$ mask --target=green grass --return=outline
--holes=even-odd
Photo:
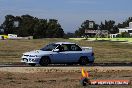
[[[115,62],[132,62],[132,44],[124,44],[115,42],[105,41],[95,41],[95,42],[83,40],[78,41],[69,39],[53,38],[55,39],[50,38],[46,38],[46,39],[27,40],[0,40],[0,63],[7,63],[20,62],[20,59],[22,55],[22,53],[33,50],[39,49],[41,48],[47,44],[52,43],[50,42],[54,42],[65,41],[74,42],[81,46],[88,46],[93,47],[95,54],[95,58],[96,58],[95,62],[110,62],[108,63]]]
[[[132,38],[88,38],[88,40],[106,40],[115,41],[119,41],[132,42]],[[87,38],[85,38],[69,38],[72,40],[83,40]]]

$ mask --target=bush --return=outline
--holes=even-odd
[[[122,33],[117,35],[118,38],[128,38],[132,37],[132,36],[129,36],[131,35],[127,32],[122,32]]]

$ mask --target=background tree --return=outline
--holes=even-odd
[[[45,19],[41,19],[38,21],[37,22],[35,25],[34,30],[34,35],[33,33],[34,37],[35,38],[45,38],[46,37],[47,25],[47,20]],[[36,20],[37,20],[37,19],[36,18]]]
[[[102,21],[101,24],[99,26],[99,30],[108,30],[109,33],[114,34],[119,32],[118,28],[115,24],[115,21],[111,20],[107,21],[106,19],[104,24]]]
[[[79,37],[84,36],[85,36],[85,30],[88,29],[86,30],[91,30],[89,27],[89,22],[91,21],[88,20],[84,21],[81,25],[81,27],[77,30],[75,31],[75,35]],[[95,30],[99,29],[98,28],[98,25],[94,23],[93,28]]]
[[[107,21],[106,19],[104,23],[102,21],[100,25],[94,23],[93,29],[95,30],[99,29],[100,30],[108,30],[109,33],[114,34],[119,32],[118,26],[116,24],[115,26],[115,21],[111,20]],[[81,27],[77,30],[75,31],[75,35],[78,37],[84,36],[85,34],[85,29],[90,30],[91,30],[89,27],[89,20],[84,21],[81,25]]]
[[[117,37],[122,38],[130,38],[131,37],[129,33],[127,32],[122,32],[122,33],[117,35]]]
[[[44,38],[48,37],[52,38],[56,37],[57,38],[62,38],[64,36],[64,32],[61,26],[58,22],[58,20],[54,19],[48,19],[50,20],[44,19],[39,19],[35,17],[28,15],[16,16],[16,17],[12,15],[7,15],[6,17],[5,15],[5,20],[2,25],[1,25],[4,30],[4,33],[7,34],[18,34],[16,35],[24,37],[27,36],[34,36],[34,38]]]
[[[62,38],[64,36],[64,32],[62,28],[61,29],[61,25],[57,22],[59,21],[54,19],[49,19],[48,25],[46,33],[47,37],[53,38],[51,37]]]
[[[64,38],[67,38],[65,39],[70,38],[75,38],[75,33],[73,33],[67,32],[69,33],[65,33]]]
[[[29,15],[22,15],[21,18],[22,20],[19,26],[19,30],[20,30],[18,34],[20,36],[25,36],[23,37],[28,36],[33,36],[34,32],[34,27],[36,23],[36,20],[34,19],[35,18]]]
[[[132,22],[132,17],[129,17],[127,20],[121,23],[118,23],[117,27],[120,28],[121,28],[129,27],[129,22]]]
[[[2,25],[1,25],[4,30],[4,33],[7,34],[12,34],[14,32],[13,29],[14,20],[14,16],[12,15],[7,15],[6,17],[5,15],[5,20]]]

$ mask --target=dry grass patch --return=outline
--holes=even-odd
[[[54,42],[65,41],[74,42],[78,44],[79,45],[84,46],[88,46],[93,47],[95,54],[96,59],[95,62],[132,62],[132,44],[125,44],[114,42],[92,42],[83,40],[79,41],[72,40],[66,39],[52,38],[54,39],[50,38],[46,38],[46,39],[27,40],[0,40],[0,63],[6,62],[7,63],[20,62],[20,58],[21,58],[23,52],[25,52],[33,50],[39,49],[48,44]]]

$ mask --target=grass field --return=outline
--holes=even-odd
[[[100,40],[113,41],[121,41],[128,42],[132,42],[132,38],[88,38],[88,40]],[[69,39],[76,40],[85,40],[87,38],[71,38]]]
[[[65,41],[74,42],[80,45],[81,46],[88,46],[93,47],[95,54],[95,58],[96,58],[95,62],[109,62],[107,63],[116,62],[132,62],[132,44],[124,44],[116,42],[104,41],[88,41],[82,40],[78,41],[69,39],[53,38],[55,39],[47,38],[45,39],[28,40],[0,40],[0,63],[7,63],[20,62],[20,59],[22,55],[22,53],[33,50],[39,49],[41,48],[47,44],[48,44],[52,42]]]

